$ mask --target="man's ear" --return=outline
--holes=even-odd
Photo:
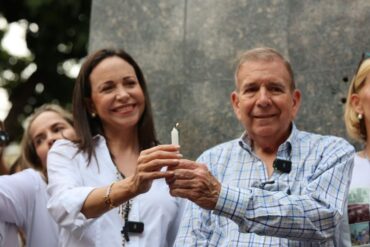
[[[234,111],[234,112],[236,116],[239,120],[241,119],[240,108],[240,102],[238,93],[235,91],[234,90],[231,94],[230,98]]]
[[[300,90],[296,89],[295,89],[292,94],[293,105],[292,108],[292,118],[294,119],[296,116],[299,110],[301,102],[301,94]]]
[[[359,114],[363,114],[363,106],[361,100],[359,96],[359,94],[355,93],[351,95],[349,99],[346,100],[350,100],[350,103],[354,110]]]

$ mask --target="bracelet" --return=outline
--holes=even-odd
[[[116,208],[115,207],[115,206],[112,201],[110,197],[111,190],[113,186],[116,183],[114,182],[110,184],[106,191],[106,193],[104,197],[104,201],[105,203],[109,208],[110,209]]]

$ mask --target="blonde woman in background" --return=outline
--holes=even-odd
[[[370,181],[369,177],[370,173],[370,132],[369,134],[370,126],[370,52],[364,53],[353,78],[350,85],[346,102],[344,119],[349,136],[355,140],[364,144],[364,148],[356,153],[354,160],[354,168],[350,188],[348,202],[348,215],[350,226],[350,234],[352,246],[370,246],[370,241],[369,237],[370,231]]]
[[[34,114],[29,117],[27,121],[27,126],[22,139],[21,150],[22,155],[21,161],[32,169],[26,169],[13,175],[8,175],[0,176],[0,223],[7,226],[7,231],[1,239],[4,243],[4,246],[18,246],[18,240],[16,236],[17,228],[22,229],[26,236],[26,246],[31,247],[49,247],[58,245],[59,229],[57,225],[50,215],[46,207],[49,196],[46,191],[47,180],[46,163],[47,153],[55,141],[62,138],[75,139],[75,134],[72,124],[72,115],[56,105],[44,105],[36,110]]]

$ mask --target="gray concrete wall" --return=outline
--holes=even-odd
[[[142,67],[147,80],[153,106],[157,131],[162,144],[170,142],[170,132],[176,121],[180,123],[180,143],[182,147],[182,153],[191,158],[195,158],[204,150],[218,143],[240,136],[242,129],[235,117],[228,97],[233,89],[233,74],[236,56],[243,51],[258,46],[269,46],[275,48],[289,58],[295,72],[297,86],[303,92],[303,101],[296,123],[299,128],[324,134],[331,134],[346,137],[342,116],[344,102],[348,85],[363,51],[370,50],[370,0],[329,0],[323,1],[273,0],[108,0],[94,0],[92,6],[89,51],[105,47],[117,47],[126,49],[138,62]]]

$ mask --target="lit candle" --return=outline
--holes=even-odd
[[[171,133],[171,143],[175,145],[179,145],[179,133],[177,129],[177,128],[179,124],[177,122],[176,125],[172,130]]]

